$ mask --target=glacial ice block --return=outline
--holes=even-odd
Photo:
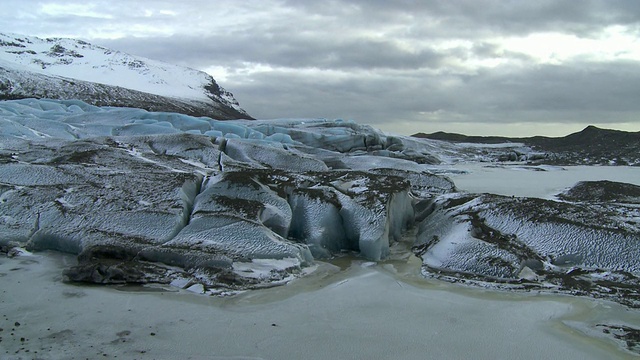
[[[289,236],[308,245],[314,257],[319,258],[325,258],[342,250],[354,250],[358,249],[348,242],[344,227],[351,225],[344,222],[339,210],[342,206],[333,188],[322,186],[323,187],[303,188],[295,189],[289,198],[293,216]]]
[[[202,215],[194,219],[172,240],[163,244],[162,248],[170,249],[174,248],[178,250],[183,249],[195,250],[200,253],[224,255],[236,261],[257,258],[271,258],[275,259],[290,258],[298,258],[302,264],[306,264],[313,259],[306,246],[288,241],[260,224],[230,216],[220,215]]]
[[[328,170],[327,166],[321,161],[304,154],[285,149],[281,143],[266,141],[235,139],[229,139],[224,148],[225,153],[231,158],[235,160],[251,164],[257,163],[259,165],[282,170],[298,172],[313,171],[324,171]]]

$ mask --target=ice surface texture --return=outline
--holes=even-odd
[[[367,155],[372,149],[383,149],[386,145],[385,135],[377,130],[350,122],[322,120],[290,120],[247,122],[226,122],[171,113],[154,113],[138,109],[97,107],[75,100],[63,101],[23,99],[0,103],[0,159],[0,244],[18,243],[35,250],[49,249],[79,254],[81,264],[67,274],[73,279],[96,282],[173,281],[182,277],[195,279],[207,287],[258,284],[261,278],[247,271],[254,260],[264,270],[264,260],[272,260],[274,273],[266,273],[263,280],[268,282],[282,280],[312,263],[314,257],[327,257],[343,250],[358,252],[365,258],[379,261],[387,256],[390,247],[414,221],[414,196],[444,193],[454,190],[451,181],[431,174],[421,165],[400,159]],[[286,259],[289,268],[282,269],[281,261]]]
[[[438,198],[434,205],[433,214],[420,223],[416,248],[423,259],[425,270],[470,279],[513,284],[526,288],[542,288],[555,287],[575,293],[609,298],[636,307],[640,306],[640,212],[635,202],[596,201],[576,202],[556,201],[531,198],[517,198],[494,195],[448,194]],[[612,187],[638,190],[638,186],[608,182]],[[567,193],[575,194],[577,190],[586,186],[580,183]]]
[[[409,234],[404,230],[415,229],[414,251],[423,259],[425,273],[497,283],[564,287],[573,291],[636,301],[640,270],[640,230],[636,188],[607,183],[580,184],[560,197],[563,201],[458,193],[450,179],[430,173],[436,162],[468,158],[470,153],[455,154],[461,147],[443,142],[388,135],[370,127],[347,121],[319,119],[226,122],[171,113],[156,113],[143,110],[92,106],[82,102],[26,99],[0,102],[0,246],[20,245],[35,250],[49,249],[77,254],[81,264],[67,272],[69,279],[102,283],[158,281],[191,287],[198,282],[203,290],[256,287],[287,281],[317,260],[347,251],[375,261],[387,259],[392,244]]]

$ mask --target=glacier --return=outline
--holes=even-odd
[[[96,107],[77,100],[46,100],[22,99],[0,103],[1,128],[0,143],[2,162],[0,168],[2,247],[14,244],[33,250],[54,250],[78,254],[80,264],[66,274],[73,280],[104,283],[157,281],[170,282],[180,278],[197,278],[205,287],[236,286],[281,280],[312,264],[314,258],[325,258],[341,251],[354,251],[369,259],[380,260],[387,256],[389,247],[414,221],[412,184],[403,177],[410,173],[420,180],[418,187],[440,189],[441,193],[453,189],[452,183],[417,167],[393,170],[393,165],[404,160],[390,159],[388,173],[369,171],[343,161],[337,169],[329,166],[345,156],[341,151],[366,152],[367,146],[384,147],[384,135],[375,129],[350,122],[324,120],[253,122],[227,122],[172,113],[154,113],[139,109]],[[266,279],[257,279],[233,270],[260,259],[290,259],[290,267],[276,271]]]
[[[422,261],[423,276],[516,290],[549,290],[607,298],[632,306],[639,306],[640,238],[637,186],[631,184],[583,183],[552,199],[504,196],[460,191],[445,174],[456,175],[451,164],[495,158],[495,151],[511,151],[512,146],[461,144],[387,134],[372,127],[338,119],[218,120],[166,112],[154,112],[133,108],[99,107],[77,100],[20,99],[0,102],[0,246],[6,254],[12,249],[51,250],[75,254],[79,262],[64,273],[70,281],[101,283],[162,283],[198,289],[211,294],[283,284],[313,268],[315,260],[351,254],[373,261],[386,261],[396,243],[405,242]],[[585,196],[595,189],[602,193],[596,198]]]

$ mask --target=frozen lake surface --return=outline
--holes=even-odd
[[[447,174],[454,182],[457,188],[461,190],[476,193],[491,193],[500,195],[524,197],[533,197],[550,199],[557,194],[581,181],[591,181],[606,180],[640,185],[640,167],[618,166],[531,166],[517,164],[507,165],[501,165],[486,163],[462,163],[445,167],[445,171],[460,170],[467,172]]]
[[[86,358],[155,359],[430,359],[474,358],[479,359],[612,359],[630,357],[611,340],[602,338],[593,327],[600,322],[622,322],[636,327],[640,326],[640,316],[614,303],[564,296],[500,292],[468,288],[421,278],[418,274],[420,260],[392,261],[376,264],[350,259],[343,259],[333,264],[321,263],[313,274],[282,287],[250,292],[227,298],[217,298],[192,294],[183,290],[156,288],[77,286],[61,283],[61,267],[75,261],[74,257],[48,252],[31,257],[0,258],[0,277],[2,284],[0,310],[2,337],[0,357],[4,359],[82,359]]]

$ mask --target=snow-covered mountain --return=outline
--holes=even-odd
[[[487,286],[558,291],[608,298],[632,306],[640,306],[640,186],[606,182],[581,183],[553,199],[528,198],[459,192],[449,178],[440,175],[454,162],[487,159],[487,151],[503,151],[508,147],[461,144],[386,134],[371,127],[341,120],[305,119],[219,121],[172,113],[156,113],[143,110],[93,106],[77,100],[63,101],[24,99],[0,102],[0,249],[9,254],[19,254],[23,249],[64,251],[78,255],[78,264],[67,271],[69,280],[102,283],[167,283],[201,292],[215,293],[280,284],[313,268],[314,261],[351,253],[371,261],[384,261],[404,250],[405,259],[412,252],[422,259],[422,275]],[[526,152],[524,144],[509,144]]]
[[[152,111],[178,112],[194,116],[205,116],[217,119],[252,119],[238,104],[231,93],[219,86],[211,76],[201,71],[134,56],[78,40],[57,38],[42,38],[0,33],[0,99],[42,98],[61,99],[79,99],[94,105],[142,108]]]

